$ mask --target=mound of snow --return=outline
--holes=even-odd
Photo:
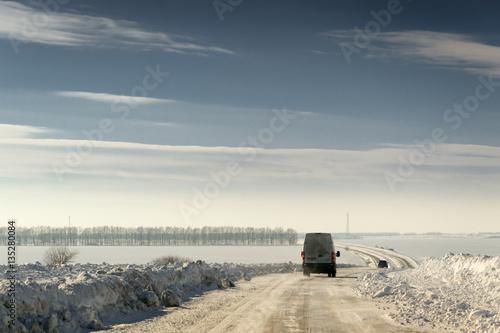
[[[461,332],[500,332],[500,256],[491,257],[485,256],[474,256],[462,254],[456,255],[451,253],[441,258],[429,258],[425,260],[415,269],[385,269],[367,273],[359,277],[357,289],[363,295],[374,298],[379,298],[394,305],[397,312],[392,312],[388,315],[400,323],[429,328],[438,328],[443,330]]]
[[[0,312],[0,332],[77,332],[83,329],[104,329],[103,319],[130,315],[134,312],[161,306],[178,306],[182,299],[207,290],[235,286],[234,282],[242,279],[249,280],[255,276],[274,273],[289,273],[299,270],[301,266],[290,263],[278,264],[258,264],[246,265],[225,263],[221,264],[208,264],[202,261],[186,263],[177,263],[166,266],[134,265],[110,265],[76,264],[50,268],[37,263],[18,266],[16,289],[16,303],[17,319],[15,327],[9,327],[6,311]],[[0,301],[6,308],[10,299],[5,292],[8,288],[8,280],[2,279],[0,287],[3,292],[0,296]],[[7,272],[7,266],[0,266],[3,272]]]

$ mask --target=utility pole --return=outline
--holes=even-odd
[[[346,231],[346,233],[345,238],[348,239],[350,238],[349,234],[350,234],[349,217],[349,213],[347,213]]]

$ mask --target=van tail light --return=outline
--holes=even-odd
[[[305,263],[305,253],[303,250],[301,253],[302,261],[302,263]]]
[[[331,259],[332,263],[335,262],[335,256],[336,258],[335,252],[331,252]]]

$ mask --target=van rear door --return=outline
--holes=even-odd
[[[331,263],[332,241],[331,235],[327,233],[320,233],[316,234],[307,234],[304,243],[305,263]]]

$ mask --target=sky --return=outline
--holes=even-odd
[[[207,1],[53,0],[49,1],[0,1],[0,220],[16,219],[19,226],[49,225],[59,227],[70,225],[82,227],[102,225],[199,227],[206,226],[292,227],[301,232],[344,232],[347,212],[350,217],[350,232],[499,232],[500,194],[500,38],[499,3],[495,1],[305,1],[223,0]]]

